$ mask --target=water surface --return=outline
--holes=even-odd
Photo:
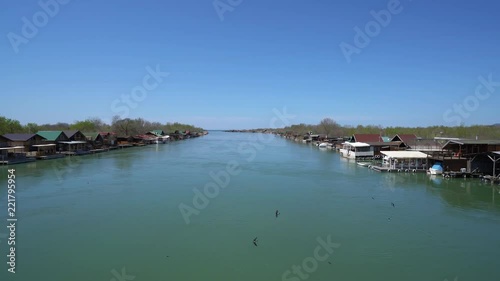
[[[16,165],[17,185],[17,274],[7,273],[6,240],[0,236],[0,250],[4,266],[0,272],[0,280],[73,280],[120,280],[112,274],[123,270],[136,281],[150,280],[282,280],[283,273],[312,256],[320,238],[326,240],[328,236],[340,246],[307,275],[287,275],[288,280],[454,280],[500,280],[500,268],[497,260],[500,247],[500,189],[475,179],[450,179],[434,178],[421,174],[378,173],[341,158],[337,153],[289,141],[270,135],[211,132],[208,136],[169,144],[119,150],[101,154]],[[178,209],[181,203],[193,207],[194,188],[202,192],[206,185],[215,182],[209,173],[226,174],[228,164],[237,167],[238,175],[229,175],[229,184],[218,192],[198,214],[190,216],[188,225]],[[7,208],[6,167],[0,167],[0,223],[6,226]],[[259,246],[255,247],[251,241],[256,237]],[[281,215],[275,218],[275,209],[280,209]],[[6,227],[1,227],[0,234],[7,234]]]

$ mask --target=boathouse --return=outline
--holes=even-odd
[[[32,146],[35,145],[41,144],[45,139],[45,138],[37,134],[6,134],[2,136],[6,141],[8,146],[12,147],[17,146],[22,146],[24,147],[24,151],[29,152],[33,150]]]
[[[3,147],[7,147],[8,145],[9,140],[6,138],[0,135],[0,148]]]
[[[495,177],[500,175],[500,151],[493,151],[489,152],[478,154],[471,159],[470,160],[470,171],[481,174],[488,175]]]
[[[64,147],[64,145],[59,142],[68,141],[68,137],[64,133],[63,131],[40,131],[36,133],[46,139],[42,141],[42,144],[54,144],[57,146],[55,147],[57,151],[62,151]]]
[[[373,147],[366,143],[360,142],[346,142],[342,143],[343,147],[339,151],[341,156],[343,157],[352,159],[367,158],[373,159],[374,155]]]
[[[116,136],[117,146],[121,148],[129,147],[133,146],[134,138],[131,136]]]
[[[104,139],[102,135],[100,133],[96,132],[91,132],[93,133],[82,133],[84,134],[86,138],[87,144],[91,145],[93,149],[99,149],[103,148],[104,143]]]
[[[65,154],[72,155],[88,154],[87,139],[85,135],[81,132],[77,130],[67,130],[62,132],[68,137],[68,140],[58,142],[64,145],[63,150]]]
[[[379,143],[384,142],[384,140],[380,134],[353,134],[349,140],[349,142],[353,142],[370,143]]]
[[[61,158],[65,156],[64,154],[58,154],[56,150],[56,144],[39,144],[37,145],[33,145],[33,148],[37,150],[36,151],[35,157],[38,159],[44,160],[48,159]]]
[[[0,165],[14,164],[35,161],[36,159],[31,157],[27,157],[25,152],[24,151],[24,146],[8,146],[6,147],[0,147]]]
[[[428,155],[422,152],[416,151],[383,151],[380,153],[384,155],[382,167],[387,169],[389,171],[420,172],[427,171],[428,167],[428,163],[427,161]]]
[[[478,154],[491,152],[496,151],[500,151],[500,140],[473,140],[459,139],[457,140],[450,140],[443,146],[443,150],[449,151],[456,157],[472,158]]]
[[[500,141],[496,140],[481,140],[459,139],[449,139],[443,146],[441,152],[432,154],[431,158],[431,162],[436,161],[441,161],[446,171],[461,171],[465,170],[468,173],[476,173],[493,174],[493,164],[489,157],[491,157],[493,152],[500,151]]]
[[[378,159],[382,158],[381,151],[396,151],[400,150],[400,142],[394,142],[391,141],[387,142],[365,142],[368,144],[372,147],[372,149],[374,152],[374,156],[377,160]]]
[[[400,144],[400,148],[406,149],[411,148],[411,144],[416,142],[418,138],[417,137],[415,134],[396,134],[391,140],[391,142],[399,142]]]
[[[117,145],[117,137],[115,133],[111,132],[100,132],[99,134],[102,136],[103,140],[103,146],[109,148],[115,148]]]
[[[149,132],[146,133],[146,135],[149,135],[157,137],[161,137],[166,135],[166,134],[163,130],[159,129],[157,130],[153,130]]]

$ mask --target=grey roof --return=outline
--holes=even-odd
[[[500,145],[500,140],[470,140],[462,139],[460,140],[451,140],[446,144],[451,143],[459,144],[461,145],[468,144],[475,145],[473,144],[484,145]]]
[[[8,139],[11,141],[27,141],[36,136],[38,134],[7,134],[3,135],[3,137]]]
[[[392,141],[388,142],[364,142],[370,144],[372,146],[398,146],[402,143],[399,141]]]
[[[70,138],[78,132],[78,130],[65,130],[63,131],[65,135],[69,138]]]

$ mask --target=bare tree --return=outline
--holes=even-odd
[[[329,133],[330,134],[337,133],[340,133],[339,128],[340,128],[339,124],[332,119],[330,118],[324,118],[320,123],[318,126],[322,133],[326,134],[328,138]]]

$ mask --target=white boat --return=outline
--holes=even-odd
[[[437,162],[430,168],[429,169],[429,174],[434,175],[439,175],[443,174],[443,168],[441,162]]]
[[[168,136],[162,136],[158,138],[159,143],[163,143],[164,144],[169,141],[170,137],[171,136],[166,135]]]
[[[372,148],[369,144],[360,142],[346,142],[342,144],[344,146],[339,151],[342,157],[353,159],[363,157],[365,158],[374,157],[374,152]]]
[[[324,142],[321,143],[317,146],[320,148],[328,148],[329,144]]]

